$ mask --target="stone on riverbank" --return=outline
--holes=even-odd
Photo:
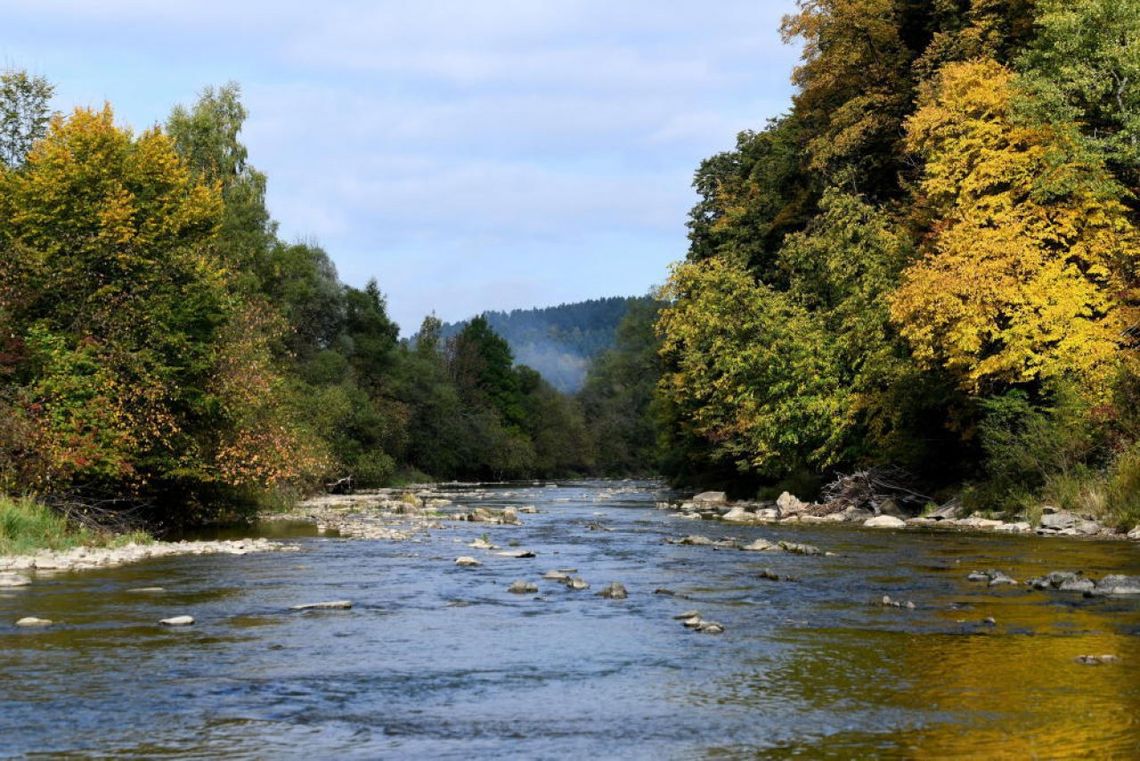
[[[801,515],[808,510],[809,505],[803,502],[793,495],[786,491],[781,494],[776,503],[777,514],[780,519]]]
[[[894,516],[884,515],[880,515],[869,519],[864,522],[863,526],[869,528],[874,528],[897,529],[906,527],[906,522]]]
[[[160,620],[160,624],[167,626],[176,627],[193,625],[195,623],[195,619],[188,615],[184,615]]]
[[[53,625],[53,621],[48,619],[43,619],[35,617],[25,617],[16,621],[15,625],[19,627],[45,627]]]
[[[692,502],[698,505],[724,505],[728,503],[727,494],[722,491],[707,491],[696,495],[692,498]]]

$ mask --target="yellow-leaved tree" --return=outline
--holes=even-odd
[[[1020,114],[1018,76],[991,60],[948,64],[907,123],[908,148],[926,161],[920,187],[930,223],[923,256],[908,267],[890,305],[891,315],[921,365],[946,367],[971,394],[986,395],[1005,386],[1077,378],[1092,400],[1106,397],[1127,324],[1118,298],[1125,288],[1124,276],[1137,256],[1137,241],[1116,187],[1098,155],[1086,147],[1074,125],[1061,122],[1042,123]]]

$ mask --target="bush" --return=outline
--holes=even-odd
[[[1109,472],[1107,491],[1107,502],[1109,515],[1118,527],[1130,528],[1140,526],[1140,450],[1136,445],[1117,458]]]
[[[352,465],[352,474],[356,486],[363,488],[369,488],[383,486],[389,483],[396,470],[396,464],[392,457],[380,450],[374,450],[361,454]]]

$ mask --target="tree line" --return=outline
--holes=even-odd
[[[359,289],[342,283],[329,256],[315,243],[283,241],[265,205],[266,176],[253,166],[239,137],[246,115],[237,85],[205,90],[193,106],[175,108],[164,124],[138,133],[117,124],[111,107],[50,114],[51,85],[42,78],[11,70],[0,77],[0,437],[0,493],[35,495],[44,500],[106,501],[142,509],[152,522],[193,523],[303,493],[349,477],[360,488],[411,478],[504,479],[597,472],[597,436],[578,400],[555,391],[535,370],[515,364],[509,346],[480,316],[446,340],[435,316],[426,318],[414,342],[401,342],[376,280]]]

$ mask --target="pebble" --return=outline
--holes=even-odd
[[[161,620],[160,623],[167,626],[187,626],[195,624],[195,619],[188,615],[181,615],[183,616],[178,616]]]
[[[25,617],[16,621],[16,626],[23,627],[43,627],[50,626],[54,623],[51,620],[34,617]]]

